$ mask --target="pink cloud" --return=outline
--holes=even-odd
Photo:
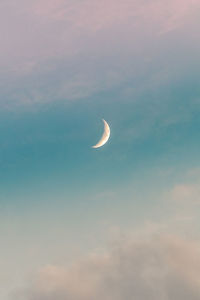
[[[49,265],[40,271],[33,285],[25,291],[15,295],[13,299],[40,300],[89,300],[87,299],[100,300],[102,299],[109,300],[113,299],[118,300],[130,299],[151,300],[189,300],[198,300],[200,296],[200,244],[194,241],[187,240],[176,236],[165,235],[165,236],[155,238],[134,240],[130,239],[124,239],[107,252],[101,255],[93,255],[84,261],[78,262],[70,268]]]
[[[174,187],[172,191],[172,197],[174,200],[183,201],[189,201],[190,203],[199,202],[200,200],[200,188],[198,184],[179,184]]]
[[[104,0],[100,1],[94,0],[86,0],[82,1],[78,0],[72,2],[63,0],[41,0],[33,3],[33,10],[36,14],[59,20],[66,20],[72,25],[82,29],[87,28],[88,30],[95,31],[116,24],[123,23],[127,23],[132,26],[139,24],[142,22],[156,22],[159,26],[158,31],[166,32],[174,29],[183,24],[184,17],[185,17],[193,11],[200,5],[198,0],[185,0],[183,1],[179,0],[163,2],[156,0],[145,1],[131,0],[121,1],[123,0]]]
[[[135,92],[135,86],[139,93],[155,84],[159,85],[173,80],[174,61],[171,60],[171,55],[179,57],[180,49],[176,48],[171,41],[163,50],[163,34],[167,32],[182,28],[189,22],[193,27],[193,17],[200,5],[199,1],[195,0],[160,1],[156,0],[141,1],[137,0],[104,0],[100,1],[94,0],[77,0],[73,1],[65,0],[19,0],[18,2],[8,1],[1,4],[0,17],[1,21],[0,32],[1,49],[0,54],[0,75],[2,84],[5,89],[5,94],[3,98],[10,98],[12,103],[16,102],[25,103],[24,99],[33,99],[34,103],[38,101],[53,101],[58,98],[67,99],[71,98],[76,99],[90,96],[99,91],[107,90],[125,82],[132,81],[134,85],[128,88],[131,95]],[[48,75],[60,78],[60,80],[55,80],[53,87],[48,81]],[[148,73],[152,66],[152,60],[155,60],[155,69]],[[141,86],[136,82],[144,78]],[[25,85],[28,91],[23,96]],[[167,62],[158,59],[163,56]],[[183,55],[190,50],[184,49]],[[38,85],[35,78],[40,78]],[[177,70],[181,69],[177,63]],[[198,43],[196,37],[194,43]],[[170,55],[168,56],[168,46]],[[65,69],[61,67],[65,64]]]

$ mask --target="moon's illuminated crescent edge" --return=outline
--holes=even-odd
[[[110,136],[110,128],[107,122],[103,119],[102,120],[104,123],[104,132],[100,140],[96,145],[92,146],[92,148],[98,148],[103,146],[108,140]]]

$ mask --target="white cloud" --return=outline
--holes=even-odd
[[[14,295],[14,299],[39,300],[86,300],[90,299],[97,300],[123,300],[127,299],[142,300],[198,300],[200,296],[200,244],[192,241],[181,239],[180,237],[166,235],[161,237],[155,236],[151,238],[133,240],[128,238],[122,239],[119,243],[114,245],[107,253],[100,255],[93,255],[84,261],[78,263],[70,268],[66,268],[57,266],[47,266],[40,271],[32,286]]]

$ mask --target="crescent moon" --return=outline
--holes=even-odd
[[[102,120],[104,124],[104,131],[102,136],[98,143],[95,145],[91,147],[93,148],[97,148],[101,147],[105,144],[106,144],[109,139],[110,135],[110,128],[107,122],[103,119]]]

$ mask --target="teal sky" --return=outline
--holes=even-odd
[[[199,230],[200,136],[200,79],[199,2],[194,0],[160,2],[154,0],[146,1],[110,0],[101,2],[88,0],[71,2],[66,0],[19,1],[17,6],[8,0],[0,5],[1,24],[0,77],[1,81],[0,110],[0,232],[1,236],[0,277],[3,286],[0,290],[0,296],[7,300],[83,300],[87,299],[99,300],[100,293],[104,299],[127,300],[163,300],[185,300],[177,287],[171,287],[172,277],[163,280],[169,288],[157,290],[157,281],[152,283],[150,291],[142,280],[138,285],[145,293],[129,287],[116,290],[116,294],[110,294],[111,284],[102,270],[102,282],[107,282],[103,292],[91,283],[87,266],[80,265],[80,274],[75,272],[76,286],[80,287],[80,295],[72,289],[67,273],[70,264],[86,258],[91,253],[113,253],[113,240],[126,248],[126,239],[139,243],[152,239],[152,235],[161,235],[159,246],[152,241],[147,246],[147,253],[155,252],[168,267],[174,264],[166,260],[162,250],[164,246],[172,261],[176,261],[176,251],[171,249],[183,249],[183,256],[188,251],[187,261],[191,269],[191,273],[184,296],[196,300],[200,294],[195,278],[199,275],[199,271],[194,271],[190,253],[199,249]],[[103,131],[102,117],[110,124],[111,136],[105,147],[97,149],[90,148],[99,140]],[[169,272],[181,282],[184,271],[178,267]],[[127,246],[127,260],[134,261],[135,250]],[[86,289],[82,288],[80,277],[82,270],[88,281]],[[127,271],[120,284],[134,280]],[[118,273],[113,265],[113,276]],[[97,257],[97,264],[104,259]],[[137,264],[134,263],[131,270],[135,270]],[[46,285],[53,288],[46,291]],[[174,237],[168,242],[169,235]],[[113,254],[109,254],[113,263]]]

